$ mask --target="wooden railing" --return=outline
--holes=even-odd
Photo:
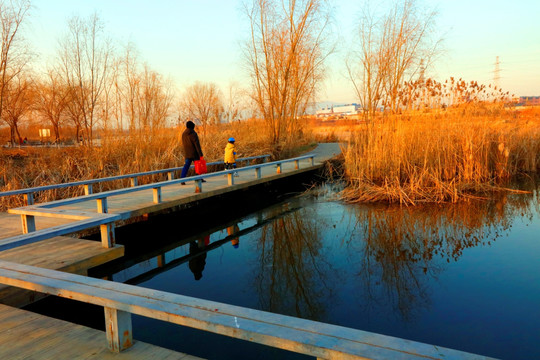
[[[104,307],[106,333],[110,351],[119,352],[133,345],[131,314],[135,314],[253,342],[312,356],[321,359],[440,359],[486,360],[489,358],[459,351],[378,334],[246,308],[119,283],[4,261],[0,261],[0,283],[38,292],[72,299]]]
[[[125,179],[131,179],[131,186],[138,186],[138,177],[167,173],[168,180],[173,180],[175,172],[181,171],[184,167],[176,167],[171,168],[142,172],[134,173],[102,178],[77,181],[65,183],[41,186],[0,192],[0,197],[22,195],[24,196],[26,205],[34,205],[34,193],[44,191],[70,187],[75,187],[82,186],[84,189],[85,195],[93,194],[93,185],[99,183]],[[270,158],[270,155],[261,155],[259,156],[247,157],[237,159],[237,162],[246,162],[248,166],[251,161],[258,160],[265,162]],[[206,165],[213,166],[222,165],[222,162],[213,162]]]
[[[81,230],[80,225],[84,223],[88,224],[87,229],[97,225],[100,226],[102,246],[107,247],[115,246],[114,222],[118,220],[124,220],[121,215],[108,216],[108,198],[115,196],[152,189],[153,204],[159,204],[165,201],[162,196],[162,188],[184,182],[195,181],[195,192],[200,193],[203,189],[203,179],[226,175],[230,186],[234,185],[234,172],[254,171],[257,179],[261,179],[261,168],[275,166],[277,174],[281,173],[283,164],[294,162],[294,169],[299,169],[301,160],[310,160],[310,165],[314,166],[314,155],[307,155],[294,158],[269,162],[242,167],[232,170],[221,171],[183,178],[170,180],[125,188],[97,193],[91,193],[82,196],[43,203],[8,210],[9,213],[21,215],[21,219],[23,235],[0,240],[0,251],[42,240],[46,238],[74,233]],[[53,228],[36,231],[35,222],[35,216],[63,218],[74,220],[75,222]],[[97,213],[91,213],[87,212],[83,215],[56,207],[83,202],[97,200]],[[23,191],[28,189],[16,190],[20,194],[31,193]],[[157,172],[163,172],[167,170],[157,170]],[[106,178],[108,181],[115,178]],[[140,173],[129,176],[139,175]]]

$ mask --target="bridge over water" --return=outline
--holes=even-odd
[[[0,308],[0,331],[5,334],[0,341],[0,358],[29,358],[38,359],[61,358],[150,358],[195,358],[186,355],[133,341],[130,314],[136,314],[313,356],[322,359],[488,359],[482,356],[357,330],[143,288],[84,276],[90,268],[123,256],[124,247],[115,243],[115,227],[152,216],[196,206],[207,200],[255,189],[264,192],[267,185],[278,182],[295,182],[304,175],[320,172],[326,162],[341,152],[338,144],[321,144],[312,152],[296,158],[251,164],[265,159],[247,158],[237,177],[230,171],[222,171],[176,180],[178,168],[75,183],[1,193],[0,196],[24,196],[28,205],[0,214],[0,283],[5,284],[0,290]],[[35,300],[42,294],[50,294],[104,306],[106,333],[34,314],[8,306],[21,306]],[[34,193],[61,186],[81,186],[85,188],[85,196],[34,204]],[[131,186],[106,192],[94,192],[94,185],[102,181],[113,181],[128,177]],[[66,236],[88,231],[99,228],[102,243]],[[168,180],[142,185],[138,184],[138,177],[165,173]]]

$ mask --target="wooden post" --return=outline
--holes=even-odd
[[[161,191],[161,187],[157,187],[153,188],[153,202],[157,204],[161,203],[162,202]]]
[[[260,167],[256,167],[255,170],[255,175],[257,179],[260,179],[261,177],[261,169]]]
[[[85,183],[84,188],[85,195],[89,195],[93,193],[93,189],[92,184],[86,184]]]
[[[101,198],[98,198],[97,201],[97,212],[100,213],[108,213],[107,198],[105,197]]]
[[[107,248],[111,248],[115,246],[115,234],[114,223],[109,223],[101,225],[100,224],[100,228],[102,247]],[[102,198],[97,198],[97,213],[108,213],[107,198],[106,197]]]
[[[31,192],[29,193],[25,193],[24,196],[25,202],[27,206],[32,205],[34,204],[34,200],[33,193]]]
[[[281,174],[281,168],[282,164],[280,163],[278,163],[277,166],[277,174]]]
[[[21,217],[23,234],[26,234],[30,232],[35,232],[36,230],[35,221],[35,217],[31,215],[22,214]]]
[[[111,351],[117,353],[130,347],[133,345],[131,313],[106,307],[104,306],[106,331],[109,348]]]
[[[231,172],[227,174],[228,184],[229,186],[234,185],[234,174]]]
[[[134,187],[138,185],[138,181],[136,177],[132,177],[134,178],[131,178],[131,187]]]
[[[168,172],[167,174],[167,178],[170,182],[170,180],[174,180],[174,172],[170,171],[172,172]]]
[[[195,183],[195,193],[201,193],[202,191],[202,180],[200,179],[201,180],[196,180]]]
[[[299,168],[299,160],[295,160],[294,162],[295,166],[295,169],[298,170]]]

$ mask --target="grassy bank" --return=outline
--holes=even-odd
[[[519,174],[537,171],[540,149],[540,110],[508,111],[500,109],[477,109],[473,111],[458,109],[428,113],[407,114],[378,120],[359,128],[352,134],[345,152],[345,167],[348,186],[343,195],[346,200],[352,202],[370,202],[381,201],[393,203],[414,204],[421,202],[455,202],[461,199],[481,195],[504,187],[506,181]]]

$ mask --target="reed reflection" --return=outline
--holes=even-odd
[[[487,201],[472,201],[465,203],[408,207],[380,207],[376,209],[363,207],[354,208],[353,215],[356,219],[356,224],[347,243],[351,261],[356,261],[357,275],[363,284],[362,298],[359,302],[369,309],[387,302],[404,320],[410,320],[421,308],[429,306],[430,300],[428,283],[442,272],[449,263],[458,261],[466,249],[479,246],[488,246],[504,234],[517,217],[532,217],[531,207],[537,205],[530,195],[502,193],[494,199]]]
[[[261,237],[257,245],[259,257],[258,266],[260,266],[259,272],[255,279],[261,305],[261,309],[309,319],[321,319],[324,315],[325,305],[332,296],[334,282],[332,267],[325,257],[316,215],[308,208],[302,208],[279,218],[261,229]],[[279,213],[285,209],[278,209]]]

